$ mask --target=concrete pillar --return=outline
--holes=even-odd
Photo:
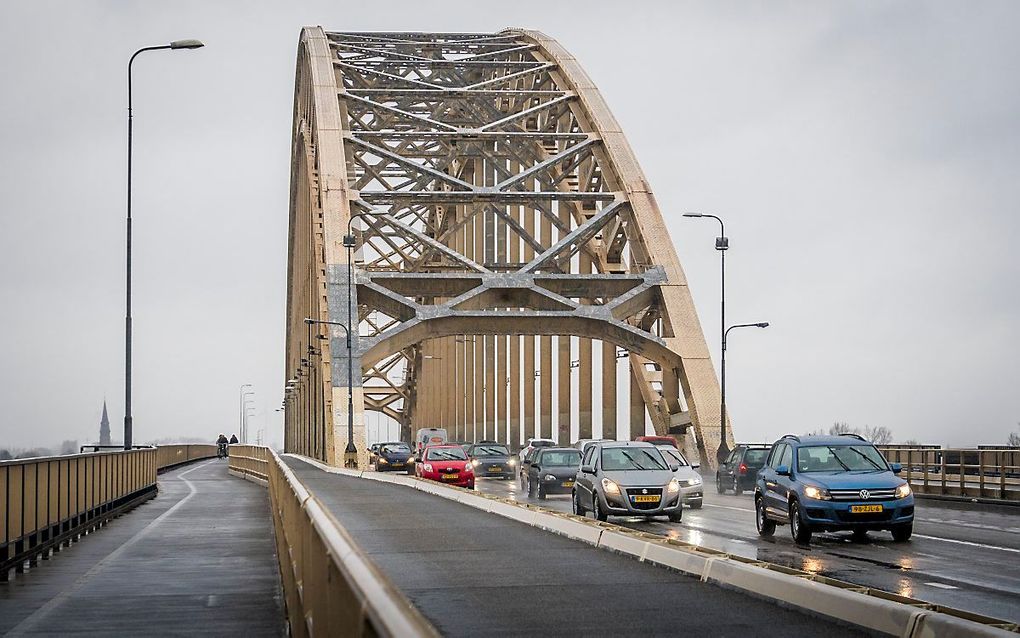
[[[630,380],[630,399],[629,440],[633,440],[645,434],[645,405],[638,382],[634,374],[632,372],[629,376]]]
[[[602,437],[608,439],[617,439],[617,370],[616,349],[614,345],[602,340],[602,410],[603,432]]]

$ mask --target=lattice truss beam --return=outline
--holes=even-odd
[[[483,435],[516,444],[520,435],[551,435],[568,444],[571,419],[577,417],[580,436],[591,436],[593,403],[601,403],[604,434],[616,435],[617,359],[630,355],[630,436],[644,433],[646,413],[657,433],[691,433],[678,438],[702,451],[718,443],[718,388],[685,279],[656,204],[619,129],[591,81],[560,45],[538,33],[510,30],[496,34],[391,33],[328,33],[306,28],[302,41],[326,47],[330,70],[314,80],[326,103],[301,114],[301,88],[296,109],[296,157],[301,149],[314,166],[301,186],[323,199],[317,172],[329,171],[342,192],[335,217],[326,212],[327,226],[352,224],[356,239],[354,279],[359,327],[353,354],[360,363],[363,408],[385,413],[408,428],[444,425],[463,441]],[[338,266],[347,260],[329,246],[345,231],[327,228],[316,275],[329,290],[320,290],[322,316],[343,315],[347,280]],[[334,340],[330,344],[334,400],[346,351]],[[328,143],[323,140],[322,111],[336,109],[337,120]],[[313,156],[318,145],[343,143],[331,150],[332,166]],[[592,383],[600,348],[602,384]]]

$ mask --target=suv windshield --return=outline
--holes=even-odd
[[[433,461],[438,460],[466,460],[467,458],[463,448],[459,447],[451,447],[449,448],[434,448],[429,450],[427,456],[427,460]]]
[[[405,443],[398,443],[396,444],[392,444],[384,445],[381,449],[381,453],[410,453],[411,451],[410,447]]]
[[[667,469],[661,455],[657,449],[653,448],[631,447],[616,447],[603,449],[601,458],[603,471],[641,470],[663,470]]]
[[[763,465],[769,452],[769,449],[749,449],[745,452],[744,463],[748,465]]]
[[[799,472],[837,472],[860,471],[886,471],[888,467],[884,459],[878,451],[872,445],[821,445],[798,447],[797,452],[797,468]]]
[[[538,465],[545,467],[578,467],[580,464],[580,451],[558,450],[550,450],[544,452],[540,457],[536,459]]]
[[[497,445],[477,445],[472,448],[471,452],[472,456],[509,456],[509,451],[505,446]]]

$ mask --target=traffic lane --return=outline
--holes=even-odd
[[[325,472],[301,460],[286,455],[283,459],[300,481],[343,526],[368,557],[445,636],[559,635],[672,636],[681,628],[698,635],[739,636],[757,635],[762,626],[783,626],[791,635],[864,635],[860,629],[764,601],[746,593],[707,584],[694,577],[644,563],[507,518],[496,516],[458,502],[398,485]],[[686,606],[698,612],[678,616],[676,610]]]
[[[955,511],[919,504],[914,538],[908,543],[894,543],[889,532],[870,532],[866,542],[855,542],[849,533],[817,533],[808,547],[797,546],[790,537],[787,526],[779,527],[773,539],[762,539],[756,533],[751,495],[721,495],[706,491],[703,509],[685,508],[683,523],[670,523],[665,518],[615,517],[610,520],[618,524],[745,557],[761,560],[978,613],[1020,622],[1020,569],[1013,567],[1020,555],[1014,551],[1018,539],[1009,531],[1020,517],[999,513]],[[546,500],[530,499],[515,481],[479,480],[476,487],[479,491],[570,513],[570,496],[549,496]],[[968,540],[980,537],[984,542]]]

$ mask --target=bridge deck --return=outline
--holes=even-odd
[[[0,586],[0,634],[65,634],[148,635],[186,634],[279,636],[285,633],[273,534],[266,489],[228,475],[225,461],[212,460],[161,475],[159,495],[46,561],[41,567]]]
[[[744,594],[700,582],[694,578],[601,550],[442,498],[399,486],[327,473],[297,459],[284,457],[299,479],[342,522],[357,543],[445,636],[525,634],[541,635],[675,635],[679,632],[715,636],[759,635],[768,627],[781,627],[783,635],[857,635],[857,630],[771,604]]]

